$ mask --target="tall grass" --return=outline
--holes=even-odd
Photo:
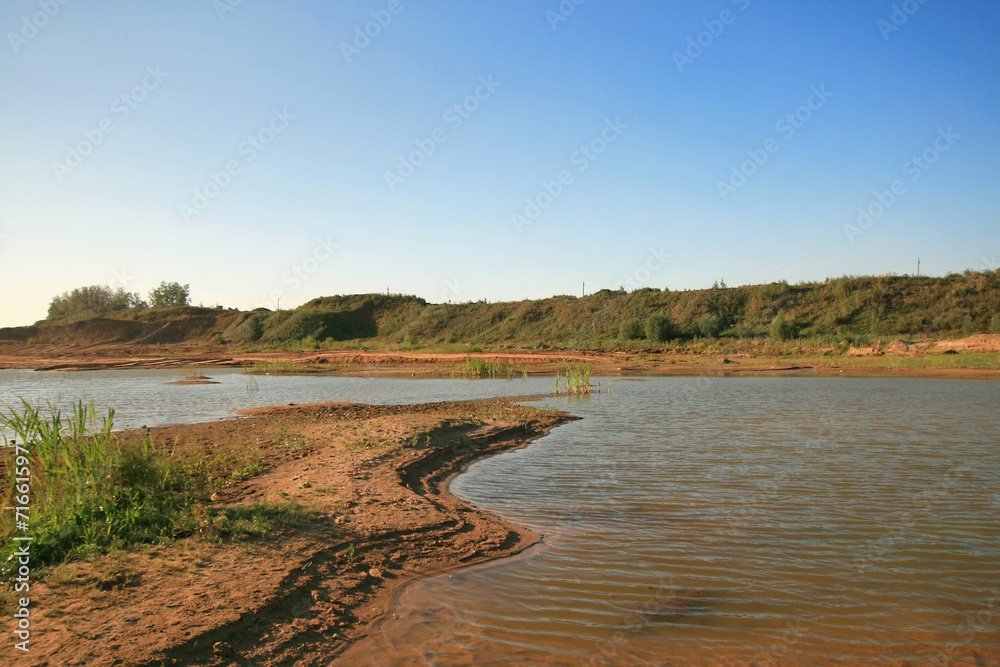
[[[557,371],[556,378],[556,394],[564,393],[571,394],[589,394],[594,392],[595,388],[591,383],[591,375],[594,368],[588,364],[579,363],[575,364],[567,364],[564,376],[561,371]],[[599,393],[601,389],[599,382],[596,391]]]
[[[232,509],[220,510],[206,506],[213,489],[225,483],[219,474],[220,461],[180,457],[175,443],[160,446],[147,436],[123,440],[113,431],[114,408],[100,416],[94,406],[77,400],[68,415],[51,402],[39,407],[21,399],[22,404],[0,411],[0,428],[14,433],[10,439],[28,450],[30,481],[28,530],[17,533],[31,536],[32,566],[40,566],[141,543],[158,542],[185,535],[198,534],[216,539],[228,533],[238,537],[255,533],[243,529],[258,514],[272,522],[275,508],[262,506],[238,511],[240,521],[225,525]],[[15,484],[16,470],[13,444],[4,435],[0,456],[0,572],[5,575],[16,560],[7,560],[18,543],[10,539],[15,532],[14,507],[22,505]],[[258,473],[263,467],[241,460],[223,467],[230,480]]]
[[[452,368],[452,376],[475,378],[486,378],[505,377],[512,380],[517,369],[509,359],[502,359],[490,361],[479,357],[466,357],[463,363]],[[522,374],[526,377],[526,368],[522,368]]]
[[[254,375],[302,374],[320,372],[325,369],[319,369],[315,367],[298,364],[291,360],[276,360],[272,361],[261,361],[248,365],[241,366],[241,374]]]

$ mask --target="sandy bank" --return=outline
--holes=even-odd
[[[247,448],[279,463],[264,472],[220,491],[212,501],[219,507],[290,501],[312,508],[316,518],[273,537],[234,542],[194,536],[169,544],[148,546],[50,570],[43,581],[32,584],[34,633],[30,655],[17,658],[16,665],[115,665],[325,665],[365,636],[367,624],[384,612],[392,593],[417,576],[517,554],[540,537],[467,505],[446,491],[447,480],[475,459],[522,446],[569,419],[569,415],[517,406],[508,399],[395,406],[348,404],[292,405],[251,410],[244,419],[158,428],[147,432],[157,441],[176,442],[178,448],[219,453]]]

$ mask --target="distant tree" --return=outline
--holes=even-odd
[[[634,318],[622,322],[619,329],[619,337],[623,340],[631,340],[638,339],[643,337],[643,326],[641,320]]]
[[[190,305],[189,284],[181,285],[175,281],[169,283],[164,281],[156,288],[151,291],[149,295],[150,302],[153,307],[170,306],[181,306]]]
[[[706,313],[698,317],[694,322],[694,327],[696,334],[704,338],[717,338],[720,334],[723,328],[722,322],[718,315],[714,313]]]
[[[146,306],[137,293],[129,293],[120,288],[113,290],[107,285],[92,285],[74,289],[57,296],[51,300],[48,310],[48,319],[55,319],[71,317],[82,315],[102,315],[110,312],[142,307]]]
[[[791,339],[797,336],[797,328],[795,323],[782,312],[779,312],[772,321],[769,327],[769,333],[772,338],[776,340],[782,341]]]
[[[645,333],[648,340],[655,342],[663,342],[674,337],[674,326],[670,317],[663,313],[654,313],[647,318],[645,325]]]

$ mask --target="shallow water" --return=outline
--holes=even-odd
[[[533,665],[1000,664],[1000,436],[996,428],[1000,383],[980,381],[824,378],[651,378],[612,380],[613,393],[581,398],[548,398],[540,403],[584,416],[524,449],[479,462],[451,484],[457,495],[546,535],[545,541],[522,556],[426,580],[405,589],[380,632],[371,665]],[[324,401],[399,403],[541,393],[552,389],[552,378],[504,380],[416,380],[256,375],[258,391],[247,391],[248,378],[233,370],[207,370],[218,385],[165,385],[182,377],[179,371],[103,371],[67,374],[0,370],[0,404],[48,398],[64,405],[77,397],[116,407],[118,427],[224,419],[244,407]]]
[[[454,494],[546,535],[544,542],[524,556],[426,580],[405,589],[392,612],[398,617],[380,623],[374,665],[537,664],[654,665],[676,664],[1000,664],[1000,434],[995,430],[1000,384],[991,382],[896,379],[791,378],[656,378],[635,382],[619,381],[610,395],[544,401],[586,418],[560,427],[530,447],[479,462],[452,483]]]
[[[0,407],[20,404],[19,396],[35,405],[50,400],[66,409],[75,400],[93,401],[99,412],[105,414],[109,406],[116,407],[115,423],[118,428],[200,422],[233,417],[237,411],[245,408],[284,404],[340,401],[395,404],[549,393],[555,385],[552,378],[534,378],[507,380],[393,379],[360,377],[244,375],[237,369],[204,369],[206,376],[217,384],[180,385],[166,384],[183,379],[187,372],[178,370],[121,370],[62,373],[25,370],[0,370]]]

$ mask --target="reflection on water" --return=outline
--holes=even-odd
[[[545,400],[586,418],[563,426],[530,447],[479,462],[451,484],[456,495],[547,535],[530,555],[427,580],[405,589],[365,659],[378,665],[551,664],[579,665],[1000,664],[1000,436],[995,428],[1000,384],[980,381],[814,378],[659,378],[619,384],[611,395]]]

